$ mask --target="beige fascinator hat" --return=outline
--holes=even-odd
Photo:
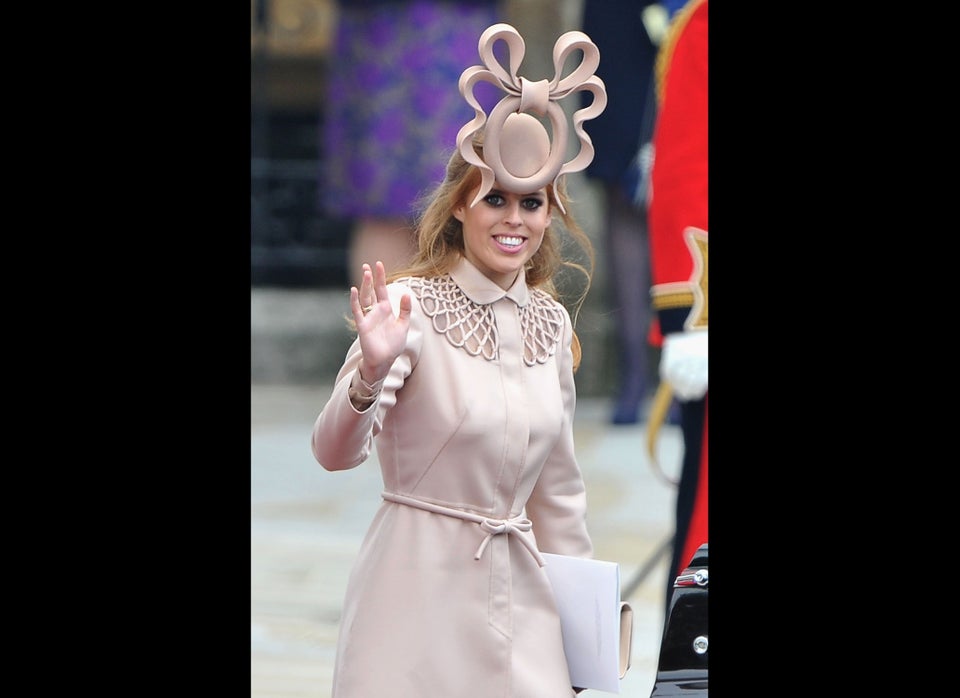
[[[480,37],[478,48],[483,65],[469,67],[460,75],[459,90],[475,111],[475,117],[458,131],[457,147],[466,161],[478,167],[482,175],[480,190],[470,205],[474,205],[491,190],[495,181],[507,191],[520,194],[532,192],[550,183],[555,183],[562,174],[584,170],[594,158],[594,148],[582,122],[598,117],[606,107],[607,99],[604,82],[593,74],[599,64],[599,50],[587,35],[579,31],[566,32],[558,38],[553,49],[554,79],[534,81],[516,75],[525,53],[525,42],[515,28],[508,24],[498,23],[487,28]],[[592,92],[593,98],[591,105],[573,112],[572,123],[580,144],[579,153],[565,163],[568,138],[567,116],[558,101],[580,91]],[[488,81],[507,93],[487,116],[472,92],[477,81]],[[510,67],[507,71],[494,55],[494,45],[501,40],[507,44]],[[566,77],[560,78],[567,58],[576,50],[582,51],[582,61]],[[473,148],[473,135],[484,129],[483,158]],[[551,124],[551,133],[543,126],[546,119]],[[558,199],[558,207],[565,212]]]

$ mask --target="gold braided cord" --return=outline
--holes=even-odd
[[[688,227],[684,233],[684,237],[691,251],[694,261],[694,272],[691,278],[691,282],[694,299],[693,307],[685,323],[685,329],[706,329],[708,325],[708,239],[706,231],[693,227]]]
[[[673,399],[672,387],[665,381],[661,381],[653,400],[647,422],[647,452],[656,475],[663,481],[672,486],[676,486],[679,482],[669,477],[663,472],[656,455],[656,447],[657,439],[660,429],[665,421],[668,411]]]
[[[662,293],[653,293],[651,300],[652,306],[654,310],[660,310],[685,307],[690,309],[694,303],[694,292],[688,288],[686,289]]]

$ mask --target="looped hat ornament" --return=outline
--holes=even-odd
[[[554,185],[562,174],[584,170],[594,158],[594,146],[582,123],[600,115],[606,107],[607,99],[604,82],[593,74],[599,64],[599,50],[587,35],[579,31],[566,32],[557,39],[553,50],[554,80],[533,81],[516,75],[525,53],[525,42],[515,28],[508,24],[498,23],[487,28],[480,37],[478,48],[484,66],[473,66],[463,71],[459,81],[460,92],[475,111],[474,119],[459,129],[456,146],[467,162],[479,168],[482,176],[480,189],[470,206],[475,206],[492,188],[495,181],[507,191],[520,194],[533,192],[553,181]],[[558,101],[580,91],[592,92],[593,99],[590,105],[573,113],[572,122],[580,143],[579,154],[565,164],[568,131],[567,116]],[[490,82],[507,93],[492,110],[488,118],[472,91],[477,81]],[[582,61],[569,75],[561,79],[561,72],[569,55],[577,49],[582,51]],[[505,41],[509,51],[509,72],[494,55],[493,46],[500,40]],[[483,158],[473,148],[473,135],[484,129]],[[552,139],[541,121],[533,115],[549,118],[553,135]],[[565,213],[562,203],[557,199],[558,207]]]

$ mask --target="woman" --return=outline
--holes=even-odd
[[[561,174],[590,159],[589,139],[580,131],[584,156],[560,166],[541,123],[528,114],[493,112],[489,122],[474,100],[479,117],[461,130],[444,178],[417,221],[418,251],[409,267],[388,277],[382,263],[363,264],[361,286],[351,288],[350,303],[357,334],[312,433],[312,454],[329,471],[350,469],[365,461],[375,440],[384,483],[383,500],[363,542],[349,580],[341,623],[332,694],[337,698],[458,698],[554,698],[574,695],[565,660],[558,616],[540,551],[591,558],[594,549],[586,526],[586,493],[574,450],[575,369],[580,355],[570,315],[559,299],[555,278],[563,266],[583,271],[588,289],[594,250],[571,214]],[[522,55],[522,40],[509,25],[494,25],[481,36],[481,55],[500,38]],[[562,242],[555,218],[581,246],[591,269],[561,257]],[[579,73],[575,82],[596,94],[593,106],[576,114],[589,119],[605,105],[602,82]],[[486,71],[467,69],[460,90],[469,90],[472,79],[490,79]],[[582,49],[585,35],[572,31],[562,38]],[[563,89],[551,90],[550,102],[569,93],[570,83],[561,82]],[[547,95],[541,84],[536,97],[512,98],[525,105]]]

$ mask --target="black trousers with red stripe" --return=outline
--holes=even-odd
[[[706,490],[707,484],[705,475],[706,451],[706,414],[707,398],[680,402],[680,423],[684,446],[680,476],[677,491],[675,517],[675,534],[671,562],[666,582],[665,617],[668,611],[675,577],[688,565],[693,550],[706,541],[705,512],[697,509],[706,507]],[[705,489],[698,500],[697,493],[701,486]]]

